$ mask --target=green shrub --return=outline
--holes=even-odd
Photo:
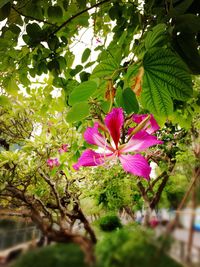
[[[106,232],[112,231],[118,228],[121,228],[122,226],[120,219],[115,215],[108,215],[106,216],[105,216],[99,219],[99,226],[102,231],[108,231]]]
[[[84,267],[88,266],[84,263],[84,255],[83,253],[77,245],[73,244],[55,244],[57,245],[52,245],[45,247],[36,249],[21,256],[12,266],[15,267]]]
[[[102,241],[98,243],[96,248],[97,262],[98,267],[156,267],[180,267],[180,265],[170,258],[162,251],[158,251],[158,249],[151,243],[152,237],[150,232],[142,230],[139,226],[134,229],[135,230],[124,228],[106,235]]]

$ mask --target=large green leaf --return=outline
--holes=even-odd
[[[129,88],[127,88],[123,90],[120,88],[117,89],[116,100],[115,98],[118,107],[122,107],[126,112],[128,114],[132,113],[133,112],[137,113],[139,109],[139,106],[134,92]]]
[[[96,82],[92,81],[87,81],[80,84],[80,85],[73,89],[73,90],[69,97],[69,103],[70,105],[74,105],[75,103],[82,102],[88,100],[89,97],[96,91],[97,87],[97,86]]]
[[[119,67],[119,65],[117,61],[114,58],[110,57],[109,58],[104,60],[95,67],[92,73],[92,77],[104,78],[106,77],[108,78],[112,76]]]
[[[66,118],[67,122],[71,123],[83,120],[83,119],[89,115],[89,104],[86,102],[80,102],[82,103],[77,103],[71,108],[67,114]]]
[[[145,39],[145,45],[146,49],[149,49],[158,46],[162,46],[163,44],[166,40],[166,25],[164,23],[160,23],[162,24],[159,24],[154,27],[149,31],[148,32]]]
[[[173,111],[173,102],[168,91],[169,90],[162,90],[160,85],[156,81],[152,75],[147,72],[146,72],[143,79],[143,86],[141,98],[142,98],[142,105],[154,114],[167,116],[171,114]]]
[[[128,115],[129,114],[133,112],[137,113],[139,109],[139,107],[135,94],[130,88],[125,88],[127,89],[123,90],[122,95],[124,103],[125,111],[126,111]]]
[[[145,55],[143,60],[144,74],[143,78],[142,95],[142,101],[145,106],[151,111],[158,114],[169,115],[173,110],[172,103],[172,99],[182,100],[184,101],[192,96],[192,84],[191,77],[186,66],[185,65],[178,56],[168,49],[160,48],[156,48],[148,51]]]

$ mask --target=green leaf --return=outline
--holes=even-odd
[[[0,98],[0,105],[3,106],[9,106],[11,104],[9,98],[3,95],[1,95]]]
[[[53,61],[48,62],[47,67],[50,71],[57,70],[61,69],[60,68],[59,63],[56,59],[51,60]]]
[[[66,117],[66,121],[70,123],[71,123],[83,120],[83,119],[89,115],[89,104],[86,102],[82,102],[80,103],[76,103],[69,111]]]
[[[137,113],[139,109],[139,106],[134,92],[129,88],[127,88],[123,90],[119,87],[116,94],[115,100],[118,107],[122,107],[126,112],[128,114],[133,113],[131,112]]]
[[[143,80],[142,91],[142,95],[143,105],[151,111],[158,114],[169,115],[173,110],[172,103],[172,99],[182,100],[184,101],[192,96],[192,84],[191,77],[186,66],[176,54],[174,54],[171,50],[162,48],[155,48],[146,53],[143,60],[144,73]]]
[[[145,45],[146,49],[148,49],[152,48],[156,46],[162,46],[165,42],[166,44],[166,25],[162,23],[163,24],[159,24],[154,27],[149,31],[148,32],[145,39]]]
[[[109,112],[110,105],[110,101],[104,101],[101,103],[101,107],[104,112],[107,113]]]
[[[26,28],[26,31],[29,36],[34,39],[36,39],[40,38],[41,32],[42,32],[40,26],[36,23],[31,23],[33,24],[28,24]]]
[[[118,87],[116,93],[115,100],[117,107],[121,107],[124,108],[124,103],[123,99],[122,94],[123,91],[121,87]]]
[[[187,10],[192,4],[195,1],[193,0],[183,0],[179,2],[179,4],[174,7],[173,8],[173,4],[172,7],[170,8],[169,15],[170,17],[174,17],[184,14]]]
[[[5,80],[5,84],[6,90],[7,92],[13,95],[17,95],[19,88],[16,82],[15,77],[11,76],[9,77],[7,77],[9,78]]]
[[[116,70],[117,69],[119,68],[119,64],[118,63],[114,58],[110,57],[111,58],[107,59],[104,60],[95,67],[92,73],[92,77],[102,78],[107,77],[109,77],[113,75]]]
[[[133,79],[138,73],[140,65],[138,64],[132,64],[134,65],[130,65],[127,70],[127,72],[124,77],[124,85],[125,89],[127,87],[131,87],[131,86],[133,83]]]
[[[1,8],[9,2],[11,1],[9,0],[0,0],[0,8]]]
[[[87,61],[91,53],[91,50],[88,48],[86,48],[83,53],[82,55],[81,62],[83,63]]]
[[[82,65],[77,65],[74,70],[73,68],[70,72],[70,75],[73,76],[74,76],[80,72],[81,70],[82,72],[83,66]]]
[[[58,19],[62,18],[63,14],[62,8],[59,6],[50,6],[47,11],[48,17],[54,19]]]
[[[109,15],[112,21],[113,20],[120,18],[122,14],[122,10],[118,4],[116,4],[110,8],[108,14],[109,12]]]
[[[124,104],[125,112],[126,110],[127,114],[129,114],[133,112],[137,113],[139,109],[139,107],[135,94],[130,88],[126,88],[124,91],[123,89],[122,96]]]
[[[95,92],[97,88],[97,84],[93,81],[87,81],[82,83],[73,90],[69,97],[69,103],[70,105],[74,105],[75,103],[82,102],[88,100],[89,97]]]
[[[47,44],[48,42],[48,45],[51,50],[55,50],[59,47],[60,43],[58,37],[54,35],[55,36],[53,36],[49,38],[48,39]]]
[[[173,110],[173,102],[168,91],[164,89],[161,89],[161,86],[156,81],[152,75],[147,72],[144,76],[143,79],[143,87],[141,97],[142,103],[144,107],[154,114],[165,116],[172,114]]]
[[[2,6],[0,1],[0,7],[1,5],[0,10],[0,21],[4,20],[5,19],[9,16],[11,9],[11,5],[10,0],[9,2],[8,0],[6,4],[2,4]],[[5,2],[6,2],[6,1],[2,1]]]

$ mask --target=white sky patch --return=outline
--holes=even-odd
[[[151,170],[150,177],[151,179],[155,179],[157,175],[156,173],[156,169],[158,165],[154,162],[151,162],[150,164]]]
[[[39,123],[35,123],[33,127],[32,136],[31,134],[30,140],[33,141],[35,140],[35,136],[40,136],[42,132],[42,125]]]

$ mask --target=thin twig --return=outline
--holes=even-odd
[[[79,16],[92,9],[96,7],[100,6],[105,3],[108,2],[112,1],[110,0],[105,0],[103,1],[102,1],[98,3],[96,3],[96,4],[81,11],[74,15],[73,15],[59,26],[56,30],[55,30],[49,35],[51,36],[58,32],[59,31],[64,27],[70,22]]]

